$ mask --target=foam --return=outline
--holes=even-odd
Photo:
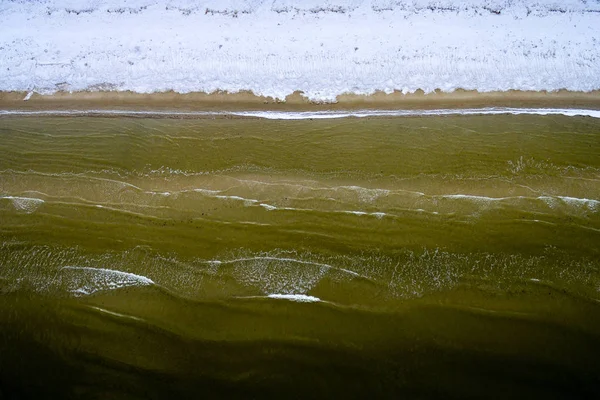
[[[351,214],[359,216],[367,215],[368,214],[367,212],[357,211],[343,211],[343,213]]]
[[[216,195],[215,198],[227,200],[241,201],[243,202],[245,206],[250,206],[254,204],[259,202],[258,200],[254,199],[252,199],[244,198],[240,196],[230,195],[231,196],[225,195]]]
[[[320,301],[322,300],[317,297],[301,294],[270,294],[266,297],[273,299],[289,300],[290,301],[307,303],[316,302],[322,302]]]
[[[201,189],[193,189],[194,192],[202,193],[206,196],[224,200],[242,201],[245,206],[250,206],[260,202],[259,200],[246,198],[240,196],[234,195],[221,195],[222,191],[218,190]]]
[[[378,218],[376,219],[381,219],[389,214],[382,212],[374,212],[354,211],[339,211],[342,213],[354,215],[359,216],[372,216]]]
[[[567,203],[579,206],[584,206],[593,211],[596,211],[599,207],[600,209],[600,200],[596,200],[584,198],[579,198],[563,196],[558,196],[558,198]]]
[[[458,200],[469,200],[475,202],[490,202],[506,200],[511,199],[516,199],[523,198],[522,196],[512,197],[500,197],[496,198],[492,197],[475,195],[459,194],[451,194],[445,195],[431,196],[435,198],[440,198]]]
[[[580,206],[584,206],[593,211],[597,209],[600,205],[600,200],[589,199],[585,198],[580,198],[565,196],[546,196],[530,197],[522,196],[500,197],[491,197],[474,195],[458,194],[453,194],[451,195],[437,195],[432,197],[462,200],[470,200],[476,202],[491,202],[520,199],[532,199],[541,200],[551,206],[556,206],[560,200],[561,201],[569,205]]]
[[[553,207],[557,207],[561,202],[568,205],[577,207],[582,208],[586,208],[593,212],[597,211],[600,207],[600,200],[596,200],[584,198],[578,198],[566,196],[541,196],[537,199],[544,201],[548,206]]]
[[[370,110],[346,111],[293,112],[263,111],[255,112],[251,111],[241,112],[232,112],[232,115],[247,117],[254,117],[268,119],[299,120],[300,119],[329,119],[355,117],[355,118],[376,117],[395,117],[418,116],[469,115],[495,115],[506,114],[519,115],[524,114],[547,115],[584,116],[588,116],[596,118],[600,118],[600,110],[578,109],[524,108],[496,107],[498,108],[449,109],[419,110]]]
[[[134,286],[147,286],[156,284],[152,280],[144,276],[138,275],[131,273],[115,270],[101,268],[74,266],[65,266],[61,268],[61,272],[67,271],[69,274],[62,274],[60,277],[61,286],[65,286],[67,290],[76,295],[90,295],[97,292],[117,289]]]
[[[234,116],[278,120],[335,119],[341,118],[390,117],[441,116],[462,115],[500,115],[504,114],[517,115],[543,115],[586,116],[600,119],[600,110],[586,109],[556,108],[523,108],[501,107],[488,107],[484,108],[413,110],[333,110],[312,112],[306,111],[164,111],[118,110],[105,109],[83,110],[0,110],[0,115],[13,116],[93,116],[97,115],[118,116],[152,116],[165,117],[174,116],[199,117]]]
[[[231,264],[258,261],[272,261],[286,263],[294,263],[308,265],[329,270],[335,270],[352,276],[370,280],[370,278],[353,271],[346,269],[333,266],[328,264],[309,261],[287,257],[261,256],[254,257],[248,257],[222,261],[223,260],[215,260],[207,261],[207,263],[216,265]]]
[[[35,212],[41,205],[45,203],[45,201],[41,199],[35,198],[22,197],[12,196],[2,196],[0,199],[6,199],[11,201],[14,208],[18,211],[24,212],[29,214]]]

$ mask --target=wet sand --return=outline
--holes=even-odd
[[[282,101],[267,97],[256,96],[250,92],[230,93],[200,93],[180,94],[173,92],[146,94],[127,92],[60,92],[50,95],[33,94],[25,101],[28,96],[28,92],[0,92],[0,109],[21,110],[110,109],[159,110],[199,111],[204,110],[285,110],[308,111],[350,109],[423,109],[448,108],[511,107],[532,107],[581,108],[600,109],[600,91],[584,92],[559,91],[555,92],[531,92],[515,91],[482,93],[460,90],[450,93],[439,92],[426,94],[422,92],[407,94],[396,92],[391,94],[377,93],[367,96],[350,94],[338,96],[336,103],[313,103],[297,92]]]

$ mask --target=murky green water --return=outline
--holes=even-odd
[[[247,119],[199,119],[3,117],[0,126],[0,398],[232,398],[398,397],[419,398],[487,397],[508,398],[592,398],[600,395],[600,121],[590,117],[531,116],[462,116],[286,121]]]

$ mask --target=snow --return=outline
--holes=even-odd
[[[600,0],[453,0],[218,0],[202,1],[180,0],[68,0],[6,1],[0,2],[0,90],[51,93],[58,91],[113,90],[147,93],[173,90],[179,92],[251,91],[255,94],[282,99],[298,90],[314,101],[334,101],[338,95],[346,93],[369,94],[376,92],[454,91],[458,88],[477,91],[535,90],[559,90],[588,91],[600,89]]]

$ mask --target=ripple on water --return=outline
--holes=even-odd
[[[600,285],[600,278],[597,259],[577,259],[556,249],[548,249],[545,254],[536,256],[496,253],[455,253],[434,249],[424,249],[420,251],[400,250],[393,255],[375,252],[350,256],[328,256],[316,253],[278,249],[266,252],[255,252],[242,249],[222,254],[217,258],[180,258],[174,255],[163,255],[150,249],[138,247],[124,251],[110,251],[100,254],[91,254],[81,249],[33,245],[25,243],[4,243],[0,248],[0,265],[2,269],[2,291],[30,290],[51,295],[85,296],[130,287],[156,286],[173,295],[198,300],[221,299],[254,296],[307,296],[338,304],[353,304],[376,305],[452,289],[467,282],[480,282],[487,287],[510,287],[526,281],[535,282],[541,281],[568,290],[573,290],[596,299]]]

